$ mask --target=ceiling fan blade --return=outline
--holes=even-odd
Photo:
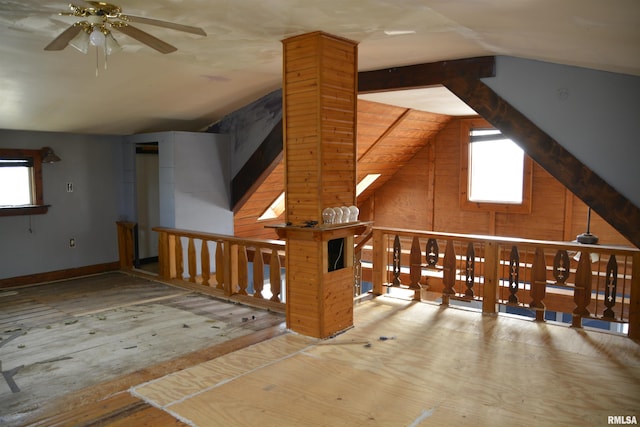
[[[171,29],[179,31],[186,32],[198,35],[207,36],[206,32],[201,28],[170,22],[154,19],[136,16],[128,15],[124,15],[120,14],[119,18],[125,21],[133,22],[157,26]]]
[[[49,51],[54,51],[63,50],[73,38],[77,35],[82,31],[82,26],[74,24],[65,30],[43,49]]]
[[[158,51],[165,54],[173,52],[177,50],[177,48],[155,37],[148,33],[126,24],[121,25],[113,26],[111,27],[121,32]]]

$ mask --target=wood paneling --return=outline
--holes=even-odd
[[[460,184],[460,122],[468,119],[452,119],[434,138],[432,147],[428,144],[401,170],[396,173],[389,181],[375,192],[373,216],[368,218],[374,221],[377,226],[416,229],[429,229],[446,232],[480,234],[548,240],[574,240],[576,235],[586,231],[587,208],[585,204],[566,190],[562,184],[537,164],[533,162],[532,214],[514,214],[467,211],[460,208],[459,198]],[[596,214],[591,215],[591,232],[600,237],[600,243],[630,245],[631,243]],[[435,149],[435,161],[430,171],[429,154],[430,149]],[[434,196],[431,205],[427,190],[432,187]]]

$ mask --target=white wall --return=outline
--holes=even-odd
[[[233,235],[233,213],[230,206],[230,165],[229,136],[209,133],[175,132],[158,132],[127,137],[128,144],[148,142],[157,142],[159,155],[160,221],[158,226],[193,230],[221,234]],[[130,153],[134,151],[130,147],[125,149]],[[135,214],[131,220],[137,221]]]
[[[44,202],[51,205],[47,214],[40,215],[0,217],[0,279],[113,262],[118,260],[117,238],[115,222],[120,218],[121,198],[122,164],[121,137],[0,130],[0,147],[8,148],[38,149],[49,145],[63,161],[58,163],[42,165]],[[67,182],[72,182],[74,190],[71,194],[66,191]],[[69,248],[69,238],[75,238],[76,248]]]
[[[640,208],[640,169],[637,165],[640,154],[640,144],[637,130],[640,119],[640,77],[606,72],[509,57],[497,57],[496,77],[482,80],[493,90],[563,146],[584,164]]]

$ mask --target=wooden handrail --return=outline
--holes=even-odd
[[[154,231],[158,232],[159,240],[159,275],[164,279],[178,279],[200,284],[220,290],[226,296],[252,296],[257,300],[265,300],[264,292],[271,293],[269,300],[276,303],[283,303],[281,272],[281,258],[284,258],[285,242],[277,240],[265,240],[241,238],[225,235],[189,230],[155,227]],[[270,270],[269,275],[265,275],[264,269],[268,266]],[[253,276],[254,286],[250,286],[250,275]],[[186,277],[183,260],[186,253]],[[267,287],[264,282],[265,277],[270,278]],[[250,264],[254,265],[250,272]]]
[[[372,272],[373,294],[383,294],[387,287],[401,287],[416,290],[416,282],[442,300],[442,304],[447,305],[451,299],[481,303],[483,313],[496,313],[498,304],[516,309],[532,310],[537,321],[545,320],[545,310],[568,313],[573,317],[572,326],[581,327],[584,319],[594,319],[617,323],[628,323],[628,336],[640,339],[640,250],[636,248],[606,245],[588,245],[577,243],[463,234],[374,227],[373,232]]]
[[[374,227],[365,233],[357,246],[361,252],[367,242],[371,244],[373,294],[383,294],[388,287],[403,287],[414,292],[414,298],[441,298],[444,305],[454,301],[477,302],[485,313],[497,313],[499,306],[532,311],[536,320],[543,322],[548,311],[567,313],[572,316],[572,326],[581,327],[585,319],[628,324],[628,337],[640,339],[640,250],[636,248],[605,245],[587,245],[576,243]],[[281,277],[285,248],[285,241],[250,239],[202,232],[156,227],[159,237],[159,271],[162,278],[186,280],[218,289],[226,296],[251,297],[267,303],[283,304],[284,289]],[[249,274],[260,283],[250,286]]]

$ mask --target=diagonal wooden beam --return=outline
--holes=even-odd
[[[581,162],[561,145],[538,127],[530,120],[498,95],[480,80],[474,79],[453,78],[443,82],[446,87],[495,127],[518,143],[530,157],[595,211],[606,221],[636,246],[640,248],[640,209],[619,192]]]
[[[261,184],[282,159],[283,153],[283,122],[280,120],[257,149],[232,180],[231,185],[231,194],[233,211],[237,212],[252,194],[254,189]]]

